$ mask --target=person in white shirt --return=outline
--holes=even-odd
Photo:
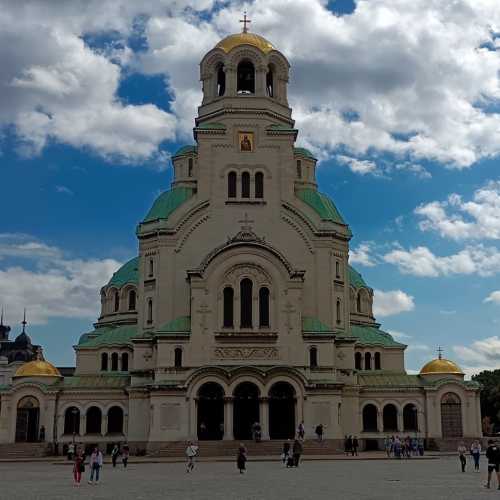
[[[199,447],[195,445],[190,441],[189,441],[186,449],[187,465],[186,471],[187,473],[191,472],[194,468],[195,464],[195,457],[198,455],[199,451]]]
[[[101,452],[98,447],[95,447],[90,457],[90,468],[91,472],[90,477],[89,484],[93,484],[94,476],[95,474],[95,484],[99,484],[100,470],[103,464],[103,456]]]
[[[474,467],[476,472],[480,472],[479,464],[481,452],[481,445],[479,441],[475,440],[472,444],[470,450],[472,456],[474,461]]]

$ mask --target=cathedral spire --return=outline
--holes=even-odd
[[[239,20],[240,23],[243,23],[243,27],[242,32],[247,34],[248,30],[247,24],[253,22],[247,18],[247,13],[248,12],[244,11],[244,15],[242,20]]]
[[[443,350],[439,345],[437,349],[438,355],[438,359],[441,360],[442,358],[442,357]]]
[[[26,316],[26,308],[24,308],[24,310],[23,321],[21,322],[22,326],[22,333],[26,333],[25,331],[26,323],[27,325]]]

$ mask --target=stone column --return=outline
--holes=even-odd
[[[128,441],[128,412],[124,412],[123,432],[123,433]]]
[[[234,440],[233,431],[233,397],[224,397],[224,435],[223,440]]]
[[[82,436],[86,434],[86,414],[82,411],[80,414],[80,422],[79,435]]]
[[[236,83],[237,73],[235,65],[228,65],[225,67],[226,79],[226,96],[236,96],[237,82]]]
[[[259,410],[259,414],[262,436],[262,440],[270,440],[269,431],[269,399],[270,398],[266,397],[259,398],[260,403]]]
[[[255,96],[260,97],[266,96],[266,84],[267,66],[259,66],[255,68]]]
[[[398,409],[397,416],[397,422],[398,432],[402,432],[404,431],[403,412],[399,410]]]
[[[103,411],[101,418],[101,435],[105,436],[107,434],[108,430],[108,425],[107,413],[106,415]]]

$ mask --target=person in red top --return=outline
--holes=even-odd
[[[73,472],[74,481],[75,481],[74,485],[76,486],[80,486],[82,473],[84,470],[84,457],[81,451],[77,450],[74,461]]]

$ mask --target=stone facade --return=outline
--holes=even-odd
[[[23,397],[37,398],[39,409],[39,425],[44,425],[48,441],[114,442],[127,440],[132,447],[152,450],[162,447],[164,442],[191,439],[249,439],[253,422],[260,422],[264,439],[292,438],[299,422],[304,421],[309,435],[320,422],[325,426],[325,438],[340,441],[347,433],[372,441],[397,432],[435,439],[481,436],[478,387],[458,373],[407,375],[404,366],[404,346],[381,330],[372,313],[373,291],[348,263],[351,232],[331,199],[317,190],[315,157],[307,150],[295,147],[297,135],[286,95],[290,67],[285,57],[259,36],[244,32],[224,40],[204,56],[199,68],[204,93],[194,128],[195,145],[182,147],[172,158],[174,177],[171,190],[160,195],[136,231],[139,245],[138,257],[125,264],[101,290],[102,311],[93,331],[83,335],[76,347],[75,376],[46,379],[19,376],[1,389],[0,442],[16,440],[16,412]]]

